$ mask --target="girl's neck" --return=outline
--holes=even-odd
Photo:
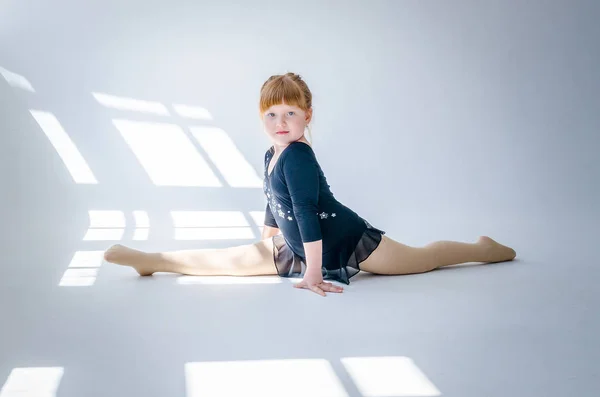
[[[273,144],[274,151],[274,155],[277,156],[288,146],[290,145],[288,144],[284,146],[280,146],[276,144]],[[310,141],[309,143],[305,136],[301,136],[303,137],[293,142],[303,142],[311,146]]]

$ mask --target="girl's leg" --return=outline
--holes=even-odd
[[[360,263],[360,269],[372,273],[378,274],[395,275],[427,272],[445,266],[471,262],[480,262],[489,263],[513,260],[516,256],[516,252],[511,248],[500,244],[486,236],[481,236],[476,243],[467,243],[451,241],[439,241],[431,243],[423,247],[413,247],[402,244],[384,235],[379,245],[366,260]]]
[[[109,248],[104,254],[104,259],[108,262],[133,267],[140,275],[145,276],[151,275],[156,272],[168,272],[201,276],[209,275],[240,276],[277,275],[277,270],[274,263],[272,238],[268,238],[253,244],[218,249],[196,250],[186,250],[156,253],[148,253],[136,250],[120,245],[115,245]]]

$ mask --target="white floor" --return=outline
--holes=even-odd
[[[37,395],[65,397],[78,396],[422,396],[591,396],[600,389],[598,336],[600,329],[595,303],[600,302],[597,282],[600,272],[593,248],[593,236],[583,220],[551,229],[525,227],[510,240],[520,259],[509,263],[459,266],[420,275],[383,277],[360,273],[342,295],[324,297],[292,288],[291,281],[270,277],[237,279],[188,277],[163,274],[142,278],[129,268],[98,262],[96,253],[75,255],[60,236],[29,224],[31,245],[16,240],[26,234],[17,232],[6,253],[0,284],[1,333],[0,344],[0,397]],[[68,269],[88,268],[88,273],[70,273],[73,278],[64,278]],[[584,227],[580,232],[573,229],[577,224]]]

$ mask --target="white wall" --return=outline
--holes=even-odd
[[[20,212],[22,228],[45,239],[47,230],[55,230],[57,238],[78,239],[88,226],[87,210],[95,208],[130,212],[142,208],[150,212],[156,241],[171,245],[169,210],[237,210],[245,213],[265,209],[261,189],[157,187],[150,180],[110,120],[116,117],[152,122],[168,120],[161,116],[118,112],[101,106],[90,93],[96,92],[169,104],[178,103],[206,107],[215,118],[208,124],[223,128],[259,174],[268,141],[261,130],[256,111],[260,86],[271,75],[293,71],[303,76],[314,93],[314,148],[333,191],[339,200],[394,237],[413,244],[436,238],[474,238],[477,234],[513,233],[527,225],[547,227],[550,218],[587,222],[597,216],[599,131],[598,4],[592,1],[481,2],[477,1],[304,1],[300,3],[212,1],[103,1],[90,4],[74,1],[12,1],[5,1],[0,16],[0,66],[27,78],[36,93],[16,88],[1,80],[3,141],[7,150],[2,164],[20,164],[10,172],[4,167],[3,178],[18,189],[19,202],[7,201],[8,212]],[[43,110],[55,114],[98,179],[98,185],[76,185],[28,110]],[[231,245],[230,241],[193,244],[198,245]],[[174,120],[185,129],[188,120]]]

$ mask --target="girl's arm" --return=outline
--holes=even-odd
[[[303,244],[305,252],[307,265],[307,271],[317,270],[319,274],[321,273],[322,259],[322,239],[317,241],[305,243]]]
[[[283,161],[282,166],[286,184],[291,198],[294,216],[297,223],[305,251],[307,270],[313,270],[320,275],[322,262],[322,233],[318,215],[319,189],[319,168],[313,153],[307,148],[303,146],[295,146],[286,150],[286,153],[277,161]]]

